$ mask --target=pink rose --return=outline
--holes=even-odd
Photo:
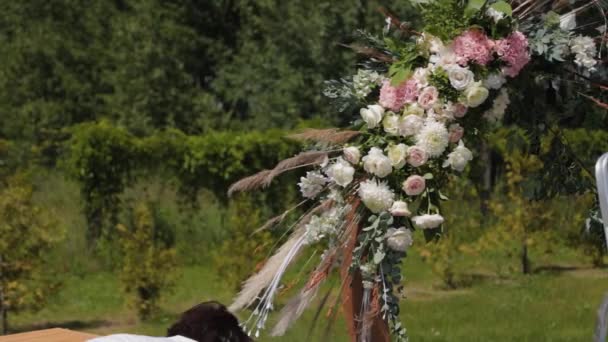
[[[456,103],[458,104],[454,105],[454,110],[453,114],[455,118],[463,118],[466,114],[468,109],[465,105],[461,103]]]
[[[462,127],[458,124],[451,124],[449,128],[449,141],[452,143],[457,143],[463,137],[464,131],[463,127]]]
[[[415,196],[420,194],[424,191],[426,186],[424,178],[418,175],[412,175],[405,180],[403,184],[403,190],[407,195],[411,196]]]
[[[410,165],[414,167],[418,167],[423,165],[427,162],[428,158],[427,154],[425,150],[417,146],[410,146],[407,151],[408,157],[407,161]]]
[[[418,103],[422,108],[427,109],[431,108],[437,101],[439,94],[437,88],[431,86],[423,89],[418,98]]]

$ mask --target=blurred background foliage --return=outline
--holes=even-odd
[[[73,293],[87,297],[70,285],[106,274],[108,278],[90,289],[91,294],[122,289],[140,317],[162,327],[163,305],[174,314],[178,309],[175,303],[167,305],[167,298],[192,305],[202,297],[228,299],[243,279],[256,269],[283,235],[282,228],[254,233],[266,220],[298,202],[297,173],[285,175],[269,189],[228,199],[225,191],[233,181],[271,166],[303,147],[283,137],[296,129],[348,124],[356,113],[337,113],[322,95],[324,81],[355,73],[358,59],[351,51],[339,45],[353,42],[355,29],[363,28],[378,34],[383,29],[379,6],[391,7],[401,18],[415,20],[406,1],[390,0],[329,1],[231,0],[31,0],[2,2],[0,6],[0,220],[0,305],[6,313],[41,308],[50,292],[59,291],[58,301]],[[505,124],[489,134],[469,172],[451,182],[445,209],[447,235],[436,244],[415,243],[424,269],[433,271],[442,288],[469,287],[488,276],[503,279],[566,265],[603,266],[606,249],[596,221],[586,219],[595,202],[593,164],[608,147],[608,122],[605,112],[579,94],[568,94],[567,81],[538,77],[519,80]],[[197,294],[191,282],[185,295],[179,283],[192,278],[193,268],[208,276],[206,283],[220,282],[217,293]],[[52,314],[43,310],[42,316],[16,315],[18,324],[25,328]],[[97,314],[95,302],[79,309]],[[100,310],[100,317],[111,316],[113,312]],[[58,287],[68,279],[65,291]]]

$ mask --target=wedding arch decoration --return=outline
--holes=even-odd
[[[363,43],[350,46],[366,58],[352,77],[329,82],[325,93],[344,114],[353,102],[358,106],[359,114],[348,128],[307,130],[291,137],[310,143],[310,149],[232,185],[229,194],[265,187],[278,175],[297,168],[311,168],[298,184],[304,200],[295,207],[270,220],[262,229],[282,223],[288,214],[301,207],[310,208],[289,227],[286,239],[257,273],[246,281],[230,308],[234,312],[251,306],[253,313],[244,323],[248,332],[256,337],[266,326],[283,275],[306,245],[318,244],[325,249],[303,288],[282,308],[271,334],[281,336],[311,303],[332,271],[338,269],[342,283],[332,307],[342,302],[351,336],[356,341],[389,340],[389,332],[396,341],[407,341],[407,332],[399,319],[399,298],[395,292],[402,280],[400,264],[413,242],[413,234],[421,232],[427,240],[439,239],[444,221],[441,211],[441,202],[449,199],[443,191],[450,176],[462,172],[474,157],[474,151],[486,132],[501,121],[510,103],[511,81],[533,68],[554,64],[569,68],[582,80],[594,73],[600,64],[606,26],[605,12],[600,1],[503,0],[419,0],[414,2],[423,20],[419,28],[401,21],[388,11],[382,11],[386,19],[386,26],[381,37],[359,31]],[[598,9],[600,22],[583,23],[586,13]],[[591,24],[596,35],[587,35]]]

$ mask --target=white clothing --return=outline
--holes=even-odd
[[[140,335],[124,334],[116,334],[102,337],[98,337],[93,339],[88,340],[87,342],[195,342],[195,341],[185,337],[180,336],[164,337],[152,337]]]

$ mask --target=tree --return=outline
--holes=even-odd
[[[51,273],[45,262],[45,254],[59,242],[63,235],[63,231],[52,218],[50,213],[32,203],[32,188],[20,179],[12,178],[7,187],[0,191],[0,246],[0,306],[1,334],[7,333],[8,327],[8,313],[29,309],[39,309],[45,303],[45,299],[57,288],[58,283],[48,278]]]
[[[143,320],[147,319],[158,309],[158,302],[162,293],[174,284],[174,270],[176,266],[176,251],[172,246],[174,242],[170,231],[159,219],[153,207],[146,203],[141,202],[136,204],[132,211],[129,225],[118,224],[118,231],[121,236],[120,243],[124,255],[120,278],[126,293],[131,296],[131,302],[137,311],[139,317]]]

